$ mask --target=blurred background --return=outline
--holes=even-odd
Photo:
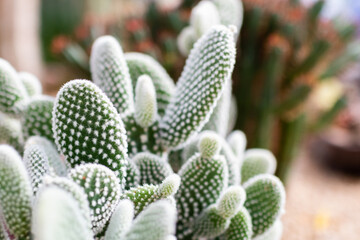
[[[232,113],[237,116],[234,128],[244,131],[248,138],[248,148],[267,148],[273,151],[278,161],[277,175],[285,182],[287,190],[287,211],[283,218],[284,228],[283,240],[311,239],[318,240],[358,240],[360,235],[360,34],[360,0],[242,0],[242,8],[238,10],[238,18],[237,61],[233,76],[233,94]],[[150,54],[163,64],[175,81],[179,77],[187,55],[200,34],[189,19],[201,16],[205,28],[217,22],[216,16],[208,8],[200,7],[199,0],[0,0],[0,57],[6,59],[19,71],[28,71],[40,78],[46,94],[55,95],[62,84],[72,79],[81,78],[91,79],[88,62],[92,43],[98,36],[109,34],[115,36],[120,42],[125,52],[135,51]]]

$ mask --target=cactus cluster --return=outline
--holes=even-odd
[[[276,166],[274,156],[266,150],[256,149],[245,151],[246,139],[242,132],[236,131],[228,135],[231,121],[219,122],[219,115],[228,114],[227,108],[216,110],[223,99],[228,100],[227,90],[235,61],[234,33],[230,28],[219,25],[213,27],[195,43],[179,80],[174,84],[163,68],[153,58],[137,53],[124,53],[116,40],[109,36],[99,38],[93,46],[91,60],[93,82],[86,80],[73,80],[64,85],[58,93],[55,99],[23,93],[21,89],[33,89],[20,84],[19,75],[3,61],[0,69],[2,76],[0,91],[9,100],[1,101],[1,126],[5,126],[4,133],[14,133],[7,130],[17,126],[18,139],[12,135],[1,137],[4,144],[0,146],[0,203],[1,239],[33,239],[46,240],[81,239],[88,240],[95,239],[116,240],[225,239],[233,240],[268,239],[277,240],[281,234],[281,216],[284,211],[285,193],[283,185],[273,174]]]

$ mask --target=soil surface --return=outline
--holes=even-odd
[[[360,240],[360,177],[350,176],[328,169],[311,156],[309,152],[303,151],[295,161],[294,165],[290,173],[288,183],[286,188],[287,192],[287,199],[286,212],[283,218],[284,229],[283,240]]]

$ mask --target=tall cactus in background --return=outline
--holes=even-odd
[[[211,122],[209,129],[215,130],[220,129],[217,124],[229,125],[218,121],[214,114],[230,114],[226,111],[215,111],[224,97],[229,98],[227,90],[235,59],[234,31],[224,26],[214,26],[196,42],[180,78],[175,85],[156,61],[140,54],[123,54],[116,40],[107,36],[95,43],[91,61],[92,71],[97,84],[84,80],[73,80],[63,86],[54,101],[42,96],[28,96],[28,101],[16,100],[14,106],[20,102],[22,107],[17,116],[26,140],[23,161],[12,147],[0,145],[0,203],[2,228],[17,239],[60,239],[150,240],[195,239],[247,239],[281,235],[280,216],[284,211],[285,195],[281,182],[271,174],[275,167],[270,153],[255,149],[256,154],[244,153],[246,139],[241,131],[234,132],[225,140],[226,131],[202,131],[207,123]],[[178,160],[181,166],[179,171],[171,165]],[[47,133],[50,125],[54,134]],[[174,159],[177,153],[179,159]]]
[[[235,127],[244,131],[249,137],[249,147],[274,149],[278,162],[277,175],[284,180],[302,136],[308,125],[306,110],[309,105],[311,90],[322,81],[336,74],[347,65],[334,60],[350,54],[345,53],[345,47],[352,39],[354,31],[353,26],[347,25],[340,26],[330,21],[326,22],[319,16],[325,1],[317,1],[308,8],[304,7],[300,1],[281,1],[243,0],[244,6],[244,21],[239,43],[240,54],[237,59],[236,71],[234,71],[234,93],[237,99],[239,115]],[[336,103],[326,111],[335,112],[330,116],[335,116],[340,104]],[[278,136],[282,145],[272,140]],[[330,64],[332,69],[337,71],[327,71]],[[314,121],[321,121],[322,114],[318,119]],[[329,113],[325,112],[324,117]],[[341,97],[338,101],[343,101]]]

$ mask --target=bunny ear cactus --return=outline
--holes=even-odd
[[[223,235],[221,239],[232,240],[240,240],[238,239],[245,240],[249,240],[253,239],[251,237],[253,233],[252,230],[252,224],[250,215],[247,210],[243,206],[236,214],[231,220],[231,222],[228,228],[224,234]]]
[[[239,185],[240,183],[240,172],[239,170],[242,159],[237,158],[231,148],[225,140],[220,136],[212,131],[204,131],[200,133],[196,139],[184,147],[182,153],[182,160],[185,161],[185,162],[197,152],[197,146],[202,136],[209,134],[217,135],[217,137],[220,142],[220,155],[224,156],[228,166],[229,174],[229,185]]]
[[[101,232],[109,219],[117,204],[120,198],[121,192],[121,188],[118,179],[112,171],[104,166],[97,164],[84,164],[76,167],[69,172],[69,177],[83,188],[87,196],[91,211],[91,216],[93,227],[95,234]]]
[[[177,83],[174,96],[167,108],[164,116],[160,124],[161,136],[164,145],[169,148],[175,148],[184,143],[192,136],[200,131],[209,118],[224,88],[226,81],[230,78],[235,60],[235,46],[233,38],[233,33],[229,28],[222,26],[217,26],[212,28],[209,32],[199,39],[196,43],[190,54],[183,71]]]
[[[244,205],[249,212],[252,220],[253,230],[253,237],[260,235],[267,231],[279,218],[284,211],[285,199],[285,191],[283,185],[280,180],[276,177],[272,175],[268,174],[261,174],[257,176],[252,178],[244,184],[244,190],[245,188],[247,198]]]
[[[200,153],[197,153],[184,164],[178,173],[181,178],[182,183],[175,197],[177,205],[178,214],[177,233],[178,239],[186,239],[187,236],[191,235],[190,227],[193,222],[201,213],[205,209],[216,202],[222,191],[228,186],[228,167],[223,156],[218,155],[221,145],[218,135],[209,133],[202,137],[198,146]]]
[[[68,172],[67,166],[67,162],[61,158],[54,145],[54,144],[47,139],[43,137],[37,136],[31,136],[26,142],[26,148],[30,147],[34,145],[45,153],[47,161],[51,169],[52,170],[50,171],[59,176],[66,176]]]
[[[32,188],[35,196],[37,192],[43,181],[44,176],[49,175],[51,174],[51,170],[48,159],[44,150],[40,146],[36,145],[25,146],[25,148],[23,160],[25,164],[26,168],[31,180]]]
[[[160,200],[150,205],[142,212],[137,216],[132,225],[124,237],[124,240],[137,240],[141,239],[154,240],[164,240],[173,239],[175,231],[176,215],[176,209],[174,205],[169,202],[165,200]]]
[[[231,132],[227,138],[227,141],[232,150],[237,158],[243,160],[244,154],[244,152],[246,148],[247,140],[245,135],[242,131],[238,130],[234,130],[236,131]]]
[[[137,81],[135,92],[135,119],[138,125],[144,128],[147,128],[155,122],[157,115],[157,111],[156,94],[154,86],[151,79],[148,75],[141,75]]]
[[[168,105],[173,94],[175,87],[173,80],[169,76],[164,68],[154,59],[152,57],[145,54],[132,52],[134,53],[125,53],[124,55],[128,66],[132,81],[132,86],[137,86],[137,82],[136,82],[141,75],[148,75],[152,79],[156,92],[156,97],[158,109],[158,115],[163,116],[167,105]]]
[[[104,240],[116,240],[121,239],[131,226],[134,216],[134,203],[129,200],[125,199],[120,201],[113,213],[110,220],[109,225],[105,234]]]
[[[37,77],[30,73],[26,72],[19,72],[18,75],[19,78],[23,84],[27,92],[28,96],[32,97],[33,96],[40,95],[42,92],[42,87],[41,83]]]
[[[126,178],[125,189],[128,190],[131,188],[136,187],[140,184],[141,177],[140,175],[140,171],[134,161],[128,161],[128,164],[126,170]]]
[[[211,116],[209,120],[203,128],[202,130],[209,130],[217,132],[220,136],[225,137],[227,134],[229,127],[229,119],[230,115],[228,114],[230,110],[231,103],[231,99],[232,95],[231,96],[232,86],[231,88],[232,83],[231,79],[227,79],[229,80],[226,80],[225,86],[220,98],[217,103]]]
[[[123,123],[111,102],[97,86],[90,82],[85,80],[73,80],[63,86],[57,96],[54,106],[52,122],[55,142],[60,152],[64,154],[72,167],[86,162],[91,163],[99,163],[113,170],[120,181],[122,188],[125,186],[125,180],[127,160],[127,150],[126,135]]]
[[[268,173],[269,174],[274,174],[276,169],[276,160],[274,155],[269,151],[265,149],[250,149],[245,152],[243,163],[241,169],[241,173],[242,183],[244,183],[251,178],[257,175],[262,174]]]
[[[212,0],[212,1],[215,5],[218,11],[221,23],[226,26],[231,25],[235,25],[238,30],[240,30],[242,26],[243,18],[243,6],[242,1],[236,0]]]
[[[166,199],[171,201],[172,196],[177,192],[180,184],[180,179],[178,175],[172,174],[165,179],[160,185],[145,185],[136,187],[124,192],[124,194],[120,197],[123,199],[127,199],[131,200],[134,204],[135,208],[135,215],[137,215],[146,207],[150,204],[158,200],[162,199]]]
[[[76,201],[87,224],[88,224],[88,228],[92,228],[91,219],[91,214],[88,201],[87,196],[84,190],[77,184],[73,181],[65,177],[56,177],[46,176],[43,181],[44,185],[41,189],[43,189],[54,186],[60,188],[70,194]]]
[[[98,85],[110,99],[121,116],[123,117],[134,111],[134,107],[132,85],[128,67],[126,63],[122,49],[117,40],[110,36],[104,36],[97,39],[93,45],[90,63],[93,82]]]
[[[10,234],[19,239],[26,239],[30,237],[31,219],[32,190],[30,181],[24,165],[18,153],[11,147],[7,145],[0,145],[0,205],[3,216]]]
[[[156,185],[161,183],[164,179],[174,173],[170,165],[163,159],[155,155],[148,153],[141,153],[136,155],[133,159],[140,172],[141,179],[140,180],[140,185],[148,184],[152,184]]]
[[[219,199],[218,203],[211,205],[201,213],[201,215],[197,217],[193,226],[194,231],[194,235],[198,238],[213,238],[218,236],[226,231],[230,224],[232,218],[239,210],[242,206],[245,201],[246,196],[245,192],[243,188],[239,186],[232,186],[227,189]]]
[[[22,115],[22,125],[23,133],[25,140],[32,136],[42,136],[54,142],[53,136],[52,129],[52,114],[54,103],[54,98],[49,96],[42,96],[44,95],[38,97],[34,97],[28,101],[24,107]]]
[[[256,240],[281,240],[283,230],[283,226],[281,221],[279,220],[277,220],[273,225],[271,228],[261,235],[253,239]]]
[[[65,240],[63,239],[72,240],[92,240],[93,236],[92,232],[78,205],[77,201],[67,192],[55,186],[51,186],[41,191],[34,207],[33,226],[33,231],[35,239],[42,240]]]
[[[14,68],[5,60],[0,58],[0,111],[4,113],[9,114],[16,116],[20,114],[22,109],[22,105],[28,98],[28,96],[25,88],[18,76]]]
[[[19,152],[23,152],[24,142],[22,132],[22,127],[20,121],[7,115],[0,112],[0,144],[8,144],[12,146]]]

